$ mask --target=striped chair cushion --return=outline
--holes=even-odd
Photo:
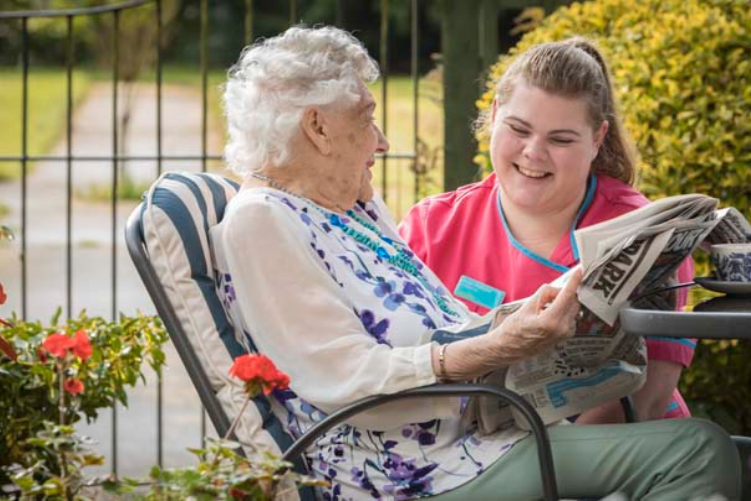
[[[218,175],[170,172],[161,176],[147,193],[141,218],[142,231],[151,262],[190,342],[227,416],[233,420],[245,400],[242,387],[227,374],[234,358],[246,351],[247,346],[242,334],[237,335],[227,316],[215,289],[217,283],[209,242],[209,229],[222,219],[227,202],[239,190],[236,183]],[[293,441],[271,410],[269,401],[261,394],[243,415],[236,432],[237,438],[245,444],[251,444],[254,450],[246,450],[247,454],[254,455],[264,449],[280,455]]]

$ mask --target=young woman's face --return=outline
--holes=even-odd
[[[588,119],[587,106],[585,99],[560,97],[519,82],[507,103],[497,106],[494,102],[490,149],[491,159],[501,190],[504,207],[510,203],[518,210],[531,214],[543,215],[559,212],[580,204],[585,191],[591,164],[607,131],[608,123],[604,122],[594,131]]]

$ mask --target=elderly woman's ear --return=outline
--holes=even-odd
[[[332,139],[330,134],[331,130],[329,126],[327,116],[320,108],[314,106],[306,109],[303,114],[301,121],[301,127],[305,135],[311,142],[314,148],[318,150],[322,155],[326,156],[331,153],[331,143]]]

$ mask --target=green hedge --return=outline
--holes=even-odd
[[[751,436],[751,362],[751,347],[749,341],[725,340],[703,340],[697,350],[691,367],[683,373],[679,387],[694,416],[709,418],[724,427],[731,434]]]
[[[479,110],[487,109],[493,98],[492,81],[504,71],[514,56],[535,44],[580,35],[594,39],[609,61],[625,126],[633,138],[640,157],[638,187],[651,198],[696,192],[718,197],[722,204],[738,207],[748,218],[751,199],[751,11],[747,0],[596,0],[560,8],[542,21],[538,28],[524,36],[517,46],[491,68],[487,92],[478,102]],[[682,379],[681,388],[695,413],[712,417],[734,433],[751,434],[751,363],[751,343],[703,342],[699,347],[693,364]],[[475,160],[489,171],[488,138],[479,136],[480,149]],[[706,270],[705,260],[700,259],[698,274]]]
[[[581,35],[594,39],[610,62],[617,94],[626,127],[635,140],[640,156],[640,189],[653,198],[691,192],[699,192],[715,196],[747,213],[751,199],[751,34],[751,11],[746,0],[645,0],[641,2],[626,0],[599,0],[561,8],[542,21],[539,27],[525,36],[509,55],[503,55],[491,70],[491,81],[503,72],[514,55],[537,43]],[[486,137],[480,137],[481,142],[478,162],[489,169]],[[481,110],[492,103],[492,84],[477,105]]]

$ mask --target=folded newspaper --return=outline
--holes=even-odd
[[[481,378],[481,382],[503,386],[520,394],[536,409],[545,423],[550,424],[635,392],[646,379],[646,347],[642,338],[625,334],[618,323],[618,312],[624,305],[633,304],[652,309],[672,309],[676,307],[673,293],[669,289],[679,266],[697,247],[726,242],[751,242],[751,225],[736,208],[716,209],[718,200],[704,195],[694,194],[665,198],[611,220],[576,231],[575,238],[584,275],[577,293],[582,310],[574,336],[559,344],[549,351],[507,368],[500,369]],[[476,419],[481,431],[490,432],[516,424],[524,429],[528,427],[524,418],[496,399],[480,397],[469,400],[467,412],[468,419]],[[458,333],[439,331],[432,336],[433,340],[444,342],[491,329],[527,300],[521,300],[499,306]],[[556,280],[557,285],[565,284],[572,270]]]

